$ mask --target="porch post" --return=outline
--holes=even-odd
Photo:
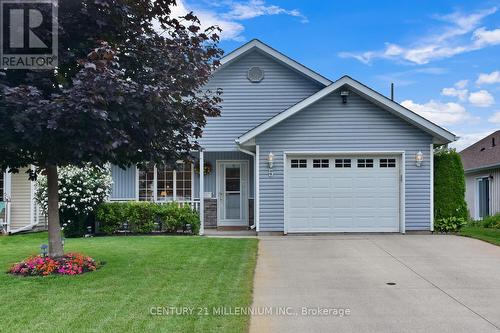
[[[199,164],[200,162],[199,171],[200,169],[199,176],[200,176],[199,181],[199,194],[200,202],[199,207],[200,225],[199,234],[202,235],[204,234],[204,152],[202,148],[200,148],[199,153]]]

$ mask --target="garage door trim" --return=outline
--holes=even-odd
[[[294,155],[306,156],[304,155],[315,156],[327,155],[330,156],[341,155],[345,156],[352,155],[354,156],[358,155],[385,156],[387,155],[400,157],[400,166],[399,170],[400,174],[399,203],[399,227],[400,233],[405,233],[405,151],[283,151],[283,205],[284,227],[284,234],[292,233],[295,231],[289,231],[287,221],[287,178],[287,158]],[[332,231],[327,231],[315,230],[314,233],[330,232]],[[306,231],[303,232],[299,231],[298,233],[306,233]]]

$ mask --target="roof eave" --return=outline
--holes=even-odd
[[[269,129],[297,112],[318,101],[345,85],[348,86],[369,100],[390,112],[400,117],[406,121],[423,130],[433,136],[433,143],[438,144],[445,144],[450,143],[456,140],[456,136],[452,133],[441,127],[422,117],[410,110],[391,100],[348,76],[344,76],[313,95],[303,100],[286,110],[249,131],[235,140],[239,144],[243,144],[252,139],[261,133]]]

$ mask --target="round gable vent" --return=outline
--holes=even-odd
[[[249,68],[247,75],[248,80],[251,82],[257,83],[263,80],[264,76],[264,72],[263,69],[257,66],[254,66]]]

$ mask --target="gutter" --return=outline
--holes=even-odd
[[[492,164],[483,166],[481,167],[469,169],[464,170],[464,173],[468,174],[471,173],[482,171],[489,169],[496,168],[500,168],[500,163],[495,163],[497,164]]]

